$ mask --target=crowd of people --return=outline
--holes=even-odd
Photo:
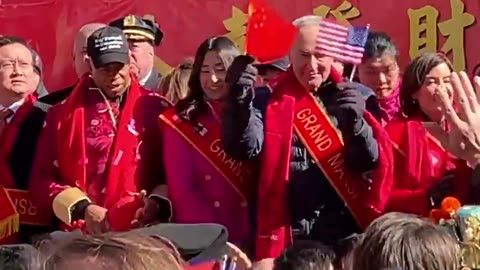
[[[319,52],[320,17],[308,15],[294,20],[297,35],[286,57],[265,63],[256,63],[253,57],[241,53],[232,41],[222,36],[209,37],[199,45],[194,57],[188,57],[163,78],[154,70],[154,50],[161,42],[164,34],[154,22],[132,15],[108,23],[89,23],[79,29],[73,48],[73,64],[79,80],[65,89],[47,91],[42,81],[42,57],[20,37],[0,35],[0,269],[264,269],[273,270],[353,269],[456,270],[466,266],[458,238],[428,218],[431,210],[440,208],[445,198],[454,197],[465,205],[478,203],[480,148],[480,78],[454,71],[450,60],[441,53],[426,53],[412,60],[404,70],[397,63],[398,49],[386,33],[370,31],[361,63],[355,67]]]

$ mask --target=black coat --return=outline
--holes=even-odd
[[[32,110],[25,118],[23,122],[20,126],[10,155],[7,159],[8,165],[12,174],[16,189],[27,190],[29,183],[30,175],[32,168],[35,154],[39,137],[42,130],[49,105],[37,101]],[[31,242],[31,238],[33,235],[40,234],[52,231],[52,228],[48,228],[28,225],[21,225],[20,230],[20,241],[24,243],[27,242]]]
[[[43,127],[47,113],[49,108],[65,99],[73,90],[72,86],[42,97],[35,103],[32,110],[25,118],[23,122],[20,126],[10,155],[7,160],[15,185],[15,189],[28,190],[30,176],[33,165],[35,153],[37,148],[37,144]],[[31,242],[32,236],[52,231],[55,226],[56,220],[52,220],[52,228],[38,227],[40,226],[21,225],[20,232],[20,241],[25,242]]]

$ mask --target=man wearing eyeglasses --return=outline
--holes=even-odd
[[[29,236],[40,228],[44,229],[50,225],[50,218],[39,213],[26,192],[30,175],[30,170],[39,135],[43,125],[44,110],[37,106],[35,95],[36,87],[32,82],[32,78],[36,77],[33,51],[25,41],[16,37],[0,37],[0,206],[0,231],[7,233],[0,235],[0,245],[28,241]],[[25,227],[26,223],[33,225],[39,225],[42,227]],[[20,234],[17,233],[20,228]]]

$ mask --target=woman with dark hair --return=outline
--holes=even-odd
[[[364,56],[362,62],[358,67],[358,73],[360,82],[373,90],[376,94],[381,111],[381,119],[384,125],[397,117],[401,115],[399,99],[399,94],[401,82],[399,68],[397,61],[398,51],[395,45],[389,36],[382,32],[370,32],[366,43]]]
[[[448,131],[448,127],[445,123],[445,113],[442,108],[441,102],[437,95],[437,91],[447,91],[452,101],[453,93],[451,82],[452,65],[445,55],[436,53],[426,53],[414,59],[405,70],[399,95],[403,117],[391,122],[385,127],[395,147],[394,156],[395,160],[393,186],[387,206],[387,211],[396,211],[423,215],[427,215],[432,207],[436,208],[446,196],[453,196],[457,198],[463,203],[467,203],[471,170],[467,165],[465,161],[455,157],[442,146],[447,144],[443,138],[444,131]]]
[[[235,57],[240,54],[234,43],[225,37],[213,37],[204,41],[197,50],[188,85],[190,89],[188,96],[160,116],[161,121],[164,126],[164,156],[166,171],[166,178],[173,209],[174,221],[178,223],[216,223],[224,225],[229,231],[229,241],[243,248],[250,238],[251,229],[249,219],[249,205],[253,191],[252,170],[247,162],[234,161],[224,152],[221,140],[221,117],[225,100],[229,89],[226,82],[226,72]]]

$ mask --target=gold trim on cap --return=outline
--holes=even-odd
[[[144,41],[150,41],[150,39],[143,35],[126,34],[124,35],[126,36],[127,40]]]
[[[91,202],[89,198],[78,188],[73,188],[71,187],[66,189],[61,192],[54,198],[52,206],[54,214],[62,221],[67,224],[71,224],[72,220],[71,213],[71,208],[77,203],[83,200],[87,200]]]
[[[136,19],[134,15],[129,15],[124,18],[123,23],[124,27],[128,27],[135,26],[136,24]]]
[[[155,36],[151,33],[150,32],[136,29],[124,29],[123,31],[124,33],[127,37],[127,39],[129,35],[138,35],[143,36],[153,41],[155,40]]]

